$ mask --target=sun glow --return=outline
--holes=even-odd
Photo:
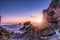
[[[41,23],[42,22],[42,18],[40,18],[36,19],[37,24],[38,23]]]
[[[42,23],[43,19],[41,18],[37,18],[36,21],[36,23]]]
[[[32,18],[31,17],[31,22],[34,23],[39,23],[39,24],[43,23],[43,15],[39,16],[36,17]]]

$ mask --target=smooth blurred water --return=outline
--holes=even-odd
[[[24,32],[25,31],[21,31],[18,29],[20,29],[24,26],[22,25],[14,24],[16,25],[2,25],[2,27],[10,31],[10,32],[19,33],[20,33],[20,34]]]
[[[25,32],[23,31],[18,30],[24,26],[22,25],[8,25],[4,26],[2,25],[3,28],[7,28],[5,29],[12,31],[10,32],[14,31],[16,33],[20,33],[21,34]],[[60,39],[60,34],[59,29],[54,31],[56,32],[56,34],[50,37],[49,36],[49,40],[55,40]],[[24,37],[20,38],[12,38],[9,40],[24,40]]]

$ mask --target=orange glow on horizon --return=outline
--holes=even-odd
[[[17,18],[16,19],[14,18],[7,18],[3,20],[2,19],[2,23],[11,23],[9,24],[16,23],[23,23],[29,21],[31,21],[33,23],[41,23],[43,20],[43,16],[41,15],[37,16],[36,14],[35,16],[28,18],[21,19]]]

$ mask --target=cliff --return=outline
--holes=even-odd
[[[45,20],[48,20],[46,21],[50,24],[49,25],[54,23],[54,24],[58,25],[59,27],[60,25],[60,0],[51,0],[51,2],[48,8],[43,10],[43,15]],[[54,21],[55,21],[56,22],[54,22]]]
[[[60,31],[60,0],[51,0],[51,2],[48,8],[43,10],[43,14],[44,24],[44,28],[46,25],[46,29],[43,30],[42,35],[47,34],[47,35],[52,33],[54,34],[55,33],[54,31],[59,29]],[[46,31],[47,29],[48,31]],[[49,29],[50,29],[51,30],[49,30]],[[45,32],[44,33],[44,31],[45,31]],[[51,31],[51,32],[50,33],[50,31]],[[53,32],[54,32],[54,33],[53,33]]]

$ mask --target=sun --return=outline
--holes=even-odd
[[[35,18],[33,18],[32,17],[31,22],[34,23],[42,24],[43,22],[43,16],[39,16]]]
[[[43,19],[41,18],[37,18],[36,21],[38,23],[42,23]]]

